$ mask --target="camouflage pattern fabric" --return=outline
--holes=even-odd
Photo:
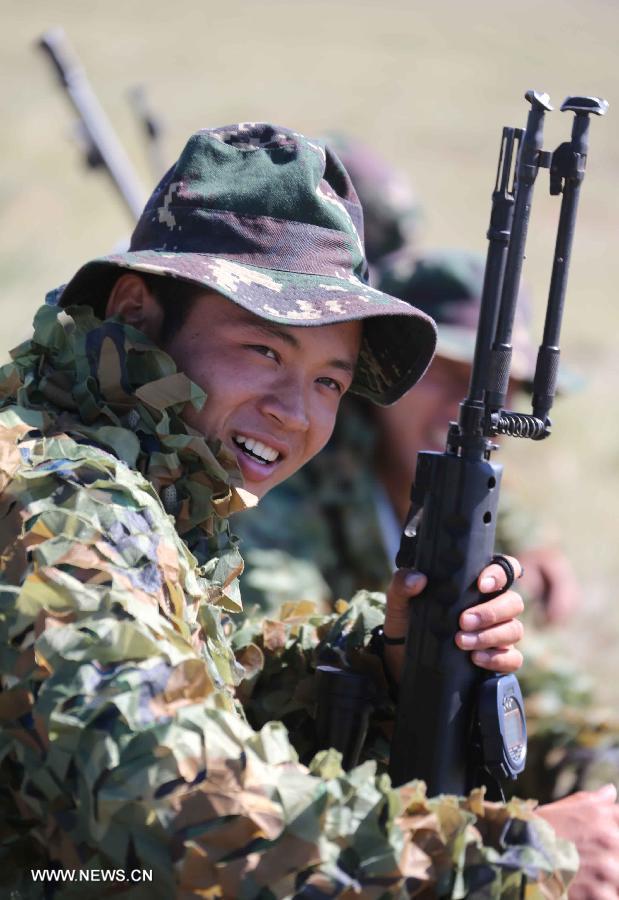
[[[423,214],[420,204],[406,175],[381,157],[376,151],[357,139],[339,132],[328,132],[326,143],[335,151],[347,170],[362,206],[364,217],[364,236],[365,254],[372,273],[373,266],[382,266],[385,260],[404,250],[408,251],[417,245],[419,227]]]
[[[361,764],[349,774],[364,772],[387,779],[388,748],[394,722],[394,711],[381,665],[376,657],[364,651],[370,641],[373,628],[384,621],[385,595],[361,591],[349,602],[337,601],[335,615],[323,615],[308,601],[284,603],[277,615],[267,619],[247,619],[232,637],[238,658],[248,665],[249,676],[239,687],[248,719],[255,728],[263,727],[275,716],[286,725],[290,739],[302,760],[309,760],[310,770],[333,760],[334,751],[321,752],[311,761],[311,755],[316,739],[316,706],[319,699],[314,671],[317,662],[364,673],[374,680],[376,704],[363,748]],[[483,815],[474,823],[486,846],[473,850],[472,835],[462,831],[465,812],[473,812],[477,817],[482,811],[483,792],[475,791],[466,799],[453,797],[427,798],[424,783],[414,782],[397,792],[413,798],[417,814],[454,817],[460,849],[448,841],[435,857],[432,853],[434,882],[426,885],[416,884],[412,896],[442,897],[443,885],[449,884],[454,896],[474,897],[511,895],[524,887],[519,875],[508,888],[504,870],[498,882],[494,880],[503,866],[534,872],[545,855],[558,861],[568,871],[572,865],[567,849],[551,848],[541,836],[515,851],[508,837],[511,826],[506,826],[505,811],[518,818],[531,808],[529,802],[513,798],[507,806],[483,802]],[[459,886],[451,879],[459,852],[462,878]],[[543,880],[542,892],[553,892],[559,886]],[[422,844],[425,854],[437,838],[433,833],[430,842]],[[359,895],[382,897],[365,888]],[[497,844],[497,824],[503,832]],[[529,884],[526,891],[537,889]]]
[[[3,666],[0,712],[2,895],[17,898],[44,897],[47,888],[30,880],[30,867],[152,869],[148,897],[287,898],[521,897],[540,898],[561,897],[577,865],[575,851],[532,815],[532,803],[488,804],[480,797],[427,799],[420,783],[393,790],[371,760],[345,775],[331,750],[302,765],[282,722],[268,722],[256,730],[247,722],[239,701],[244,700],[252,719],[259,699],[275,710],[270,676],[293,666],[300,680],[318,643],[353,662],[361,656],[368,628],[381,614],[379,601],[361,601],[328,617],[304,613],[260,626],[260,632],[231,635],[225,611],[239,610],[237,582],[241,561],[226,518],[247,500],[228,454],[186,428],[178,415],[185,402],[202,403],[205,396],[174,368],[169,358],[135,331],[112,320],[101,324],[85,306],[62,312],[46,306],[37,313],[34,338],[13,352],[14,362],[0,370],[0,652]],[[54,897],[145,896],[143,886],[98,883],[92,893],[64,883]],[[287,674],[279,694],[283,713],[296,681]]]
[[[392,293],[429,314],[440,324],[437,354],[443,358],[472,363],[483,288],[485,256],[468,251],[450,249],[430,252],[416,257],[400,257],[383,266],[379,283],[382,290]],[[531,339],[530,333],[532,314],[531,299],[526,289],[521,287],[515,312],[512,336],[511,374],[513,379],[532,385],[535,370],[537,350]]]

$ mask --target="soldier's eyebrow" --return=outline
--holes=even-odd
[[[241,323],[249,326],[268,337],[277,337],[289,345],[297,349],[300,349],[300,342],[290,331],[280,327],[275,323],[268,322],[252,315],[244,316],[240,316]],[[339,369],[353,375],[356,367],[356,360],[351,361],[339,358],[335,358],[326,362],[326,365]]]
[[[296,337],[288,331],[280,327],[276,324],[265,321],[251,315],[241,317],[241,322],[253,328],[268,337],[277,337],[291,346],[299,349],[300,343]]]

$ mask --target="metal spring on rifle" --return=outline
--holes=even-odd
[[[499,416],[496,422],[496,433],[499,434],[523,438],[535,438],[543,436],[546,430],[545,424],[541,419],[527,414],[503,411]]]

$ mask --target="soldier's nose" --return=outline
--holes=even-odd
[[[310,425],[310,421],[307,410],[307,406],[302,390],[289,384],[280,390],[270,393],[263,398],[260,404],[260,411],[266,416],[275,420],[288,430],[301,432],[307,431]]]

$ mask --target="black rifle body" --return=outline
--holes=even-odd
[[[409,780],[410,759],[414,758],[415,776],[426,781],[430,796],[440,792],[461,793],[464,785],[473,786],[475,781],[475,753],[463,754],[462,747],[471,747],[475,739],[473,727],[477,688],[486,676],[454,642],[461,612],[482,600],[476,584],[479,574],[492,559],[495,537],[497,509],[502,468],[483,458],[472,460],[451,453],[423,452],[419,455],[412,496],[413,509],[420,512],[418,532],[410,539],[408,559],[405,550],[398,560],[399,565],[415,567],[428,576],[428,584],[421,599],[412,603],[403,680],[400,685],[400,698],[409,698],[415,707],[411,714],[399,715],[392,745],[390,771],[395,785]]]

